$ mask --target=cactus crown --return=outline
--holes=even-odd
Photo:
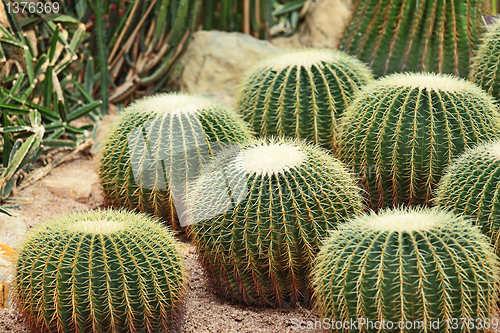
[[[343,52],[333,52],[329,49],[322,49],[307,48],[303,49],[293,50],[269,57],[257,63],[247,74],[250,74],[257,69],[265,67],[269,67],[277,71],[292,67],[302,67],[309,70],[312,66],[317,65],[322,66],[322,63],[345,62],[357,62],[357,60]]]
[[[195,113],[199,110],[205,109],[222,108],[222,106],[216,101],[209,98],[186,94],[177,93],[175,94],[162,94],[154,96],[148,96],[137,101],[127,107],[127,111],[132,112],[153,112],[158,114],[167,113],[174,115],[179,115],[189,113]]]
[[[373,214],[369,216],[360,217],[360,220],[364,222],[372,230],[396,232],[406,232],[428,230],[438,226],[443,222],[443,216],[435,212],[421,211],[417,211],[417,212],[404,209],[397,211],[386,211],[377,215]]]
[[[262,142],[253,146],[245,148],[241,154],[243,167],[247,174],[255,174],[259,175],[264,174],[271,175],[285,172],[292,168],[298,167],[305,160],[305,152],[292,143],[277,143],[272,140],[269,142]]]
[[[470,92],[479,93],[485,97],[483,98],[489,98],[491,103],[495,102],[476,85],[464,79],[454,76],[446,74],[426,73],[397,73],[377,80],[374,84],[382,86],[405,87],[447,92]]]

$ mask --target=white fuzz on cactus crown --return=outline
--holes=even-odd
[[[459,216],[456,216],[450,212],[437,209],[433,209],[418,207],[402,207],[398,208],[388,208],[377,213],[365,214],[355,218],[350,222],[371,230],[395,232],[404,232],[423,231],[441,227],[447,223],[447,221],[452,221],[458,219],[463,219]]]
[[[467,81],[453,76],[444,74],[422,73],[398,73],[386,77],[377,81],[381,85],[386,86],[407,87],[440,91],[453,92],[470,91],[472,90],[476,92],[481,91],[479,87]]]
[[[161,114],[164,113],[175,115],[196,114],[198,110],[218,106],[218,103],[209,99],[186,94],[160,94],[153,96],[144,98],[127,108],[136,111],[153,111]]]
[[[263,62],[261,66],[269,66],[276,70],[281,70],[293,66],[303,67],[308,69],[312,67],[312,66],[321,62],[334,62],[338,59],[345,58],[345,54],[341,52],[336,52],[326,49],[302,49],[300,50],[290,51],[270,58]]]
[[[491,142],[486,144],[483,146],[485,150],[493,155],[496,160],[500,160],[500,139],[496,139]],[[472,154],[475,152],[475,148],[467,151],[464,155],[469,156],[467,155]]]
[[[301,165],[306,158],[307,154],[298,147],[292,145],[276,143],[262,143],[262,144],[246,148],[240,154],[237,159],[241,163],[243,168],[247,174],[255,174],[260,175],[265,174],[270,175],[284,173]]]
[[[432,229],[434,227],[439,225],[440,220],[436,215],[424,213],[397,212],[393,214],[387,214],[375,217],[367,221],[367,225],[372,229],[395,232],[401,232],[406,231],[406,232],[426,230]]]
[[[73,224],[67,225],[67,230],[74,232],[82,232],[88,234],[112,234],[122,230],[126,229],[129,224],[125,221],[109,220],[81,220],[83,221],[78,221]]]

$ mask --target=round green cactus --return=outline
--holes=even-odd
[[[180,324],[180,307],[186,279],[179,245],[172,233],[156,220],[145,215],[120,211],[106,210],[81,212],[59,216],[39,225],[26,236],[15,265],[16,273],[14,288],[16,302],[35,331],[48,332],[173,332]]]
[[[486,31],[481,15],[491,15],[491,0],[408,0],[396,3],[389,0],[355,0],[352,18],[346,29],[342,42],[341,49],[369,64],[375,74],[381,76],[397,72],[411,71],[416,72],[431,72],[446,73],[464,77],[468,76],[471,57],[480,45],[480,39]]]
[[[379,215],[374,214],[359,216],[340,226],[324,242],[316,259],[313,274],[314,302],[322,317],[337,322],[358,322],[359,332],[483,332],[485,329],[470,329],[489,322],[497,315],[498,283],[498,260],[485,236],[465,218],[446,211],[424,208],[413,207],[381,211]],[[462,320],[458,325],[464,330],[451,329],[459,318],[465,318],[465,327]],[[386,323],[383,330],[374,329],[374,322],[382,323]],[[399,323],[409,321],[413,326],[398,327]],[[343,329],[337,331],[350,332],[354,330]],[[474,321],[470,326],[469,319]]]
[[[498,20],[490,27],[491,31],[487,33],[473,60],[473,64],[471,68],[471,72],[469,78],[472,82],[476,83],[495,98],[500,101],[500,20]]]
[[[142,99],[126,108],[120,116],[118,121],[110,131],[103,145],[99,173],[107,201],[114,206],[128,208],[150,213],[162,218],[175,228],[179,228],[179,222],[176,210],[183,204],[183,192],[189,182],[196,177],[201,165],[206,159],[222,149],[223,143],[238,142],[248,139],[251,135],[247,125],[235,114],[223,108],[220,104],[206,98],[180,94],[162,94]],[[172,194],[176,194],[179,199],[175,202]]]
[[[493,140],[493,142],[483,143],[472,149],[469,149],[451,164],[442,178],[437,188],[435,202],[437,206],[451,209],[456,213],[469,215],[478,224],[484,233],[489,236],[497,251],[500,250],[499,236],[500,224],[500,140]]]
[[[189,231],[216,286],[229,298],[249,304],[287,306],[309,301],[310,293],[308,276],[321,239],[341,221],[361,211],[361,197],[353,179],[343,164],[321,149],[300,140],[287,138],[272,138],[254,141],[240,146],[240,150],[225,154],[217,159],[212,166],[203,172],[188,196]]]
[[[343,53],[324,49],[306,49],[288,52],[262,61],[247,73],[242,83],[237,101],[239,111],[257,134],[266,135],[288,136],[310,140],[327,148],[333,148],[337,127],[337,121],[352,99],[355,92],[362,86],[372,81],[373,77],[368,67],[358,60]]]
[[[366,87],[350,105],[343,120],[341,139],[339,145],[339,155],[346,164],[353,166],[362,179],[362,184],[370,197],[372,207],[376,208],[392,206],[402,203],[411,205],[428,204],[446,166],[451,163],[452,159],[476,142],[487,141],[500,133],[500,115],[493,99],[478,87],[462,79],[444,75],[428,74],[394,74],[381,79]]]

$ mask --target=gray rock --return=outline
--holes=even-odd
[[[202,94],[208,93],[235,96],[241,75],[257,62],[280,51],[280,49],[265,41],[257,39],[251,36],[236,32],[204,31],[198,31],[193,36],[185,52],[178,63],[182,69],[178,83],[181,91],[189,93]]]
[[[97,176],[93,174],[89,174],[82,177],[65,177],[61,176],[57,177],[53,176],[49,176],[43,179],[42,182],[47,189],[54,194],[60,197],[65,198],[69,198],[82,203],[87,203],[91,197],[92,191],[92,185],[98,182]]]
[[[18,236],[21,237],[26,233],[27,229],[25,222],[21,219],[14,217],[9,216],[5,214],[0,213],[0,244],[4,244],[7,243],[7,237],[10,236],[9,233],[14,235],[14,237]]]
[[[338,49],[345,27],[350,22],[352,0],[308,0],[300,14],[304,18],[304,22],[299,25],[298,40],[303,46],[318,47],[326,47],[334,49]]]

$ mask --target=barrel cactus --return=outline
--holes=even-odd
[[[403,203],[413,205],[428,204],[445,168],[456,156],[475,143],[489,140],[500,132],[500,115],[492,98],[475,85],[462,79],[440,74],[394,74],[377,81],[362,91],[346,112],[343,122],[339,153],[345,163],[354,167],[356,172],[360,175],[362,184],[369,196],[373,208],[387,207]]]
[[[189,230],[215,286],[227,297],[243,303],[286,307],[301,302],[307,303],[310,299],[309,274],[312,268],[312,262],[322,238],[341,221],[361,211],[361,197],[352,177],[341,163],[322,149],[300,140],[288,138],[261,139],[240,145],[240,149],[216,159],[212,166],[204,171],[191,190],[188,199]]]
[[[328,148],[333,148],[337,126],[337,121],[352,99],[355,92],[362,86],[372,81],[373,77],[367,66],[358,60],[343,53],[324,49],[306,49],[292,51],[269,58],[259,63],[247,73],[241,85],[237,103],[240,112],[256,133],[264,135],[290,136],[309,140]]]
[[[251,136],[248,128],[240,118],[214,101],[206,98],[182,94],[162,94],[142,99],[126,108],[120,116],[119,120],[109,132],[103,145],[99,173],[107,201],[114,206],[137,210],[150,213],[162,218],[175,228],[180,228],[176,208],[183,207],[183,190],[190,181],[196,177],[201,165],[206,158],[221,150],[223,143],[244,141]]]
[[[498,252],[500,248],[499,238],[500,224],[500,141],[498,139],[491,142],[483,143],[472,149],[468,150],[458,158],[451,164],[442,178],[437,188],[435,202],[437,206],[450,209],[457,213],[470,216],[475,222],[490,239]]]
[[[181,304],[186,279],[179,245],[172,233],[164,227],[155,219],[141,213],[107,210],[97,210],[61,215],[39,225],[27,235],[15,263],[16,275],[14,286],[16,303],[25,315],[35,332],[172,332],[179,328]]]
[[[486,34],[484,40],[474,58],[469,79],[480,86],[498,100],[500,100],[500,20],[496,20],[492,26],[490,32]]]
[[[498,260],[485,236],[465,218],[446,211],[426,208],[414,207],[382,210],[378,215],[374,213],[353,218],[332,232],[324,242],[316,259],[313,274],[314,302],[322,317],[336,323],[355,322],[360,332],[483,332],[487,325],[492,328],[492,322],[496,321],[498,292]],[[343,332],[354,332],[348,329],[339,330]]]
[[[414,71],[447,73],[467,77],[471,57],[480,45],[480,38],[486,31],[481,15],[491,15],[491,0],[408,0],[395,3],[388,0],[356,0],[351,21],[347,27],[341,45],[342,49],[369,64],[375,74],[380,76],[396,72]]]

